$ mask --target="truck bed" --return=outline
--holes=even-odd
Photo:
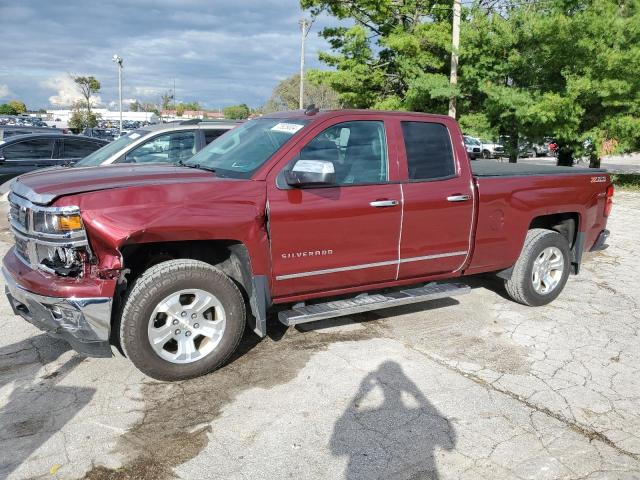
[[[579,174],[584,174],[605,173],[606,169],[598,169],[574,167],[560,167],[553,165],[543,165],[516,163],[501,162],[489,160],[479,160],[470,162],[473,175],[477,177],[502,177],[521,176],[544,175]]]

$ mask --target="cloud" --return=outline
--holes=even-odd
[[[133,94],[138,96],[150,98],[148,97],[154,97],[159,96],[166,92],[169,88],[163,88],[151,86],[134,86],[132,89]]]
[[[244,0],[240,2],[212,2],[208,0],[181,0],[177,8],[175,0],[106,0],[91,3],[89,8],[80,0],[66,0],[62,2],[0,2],[0,18],[19,18],[20,22],[9,22],[3,25],[3,43],[12,46],[3,52],[3,65],[11,65],[11,69],[0,69],[0,84],[11,85],[14,95],[33,107],[71,105],[79,96],[64,72],[82,72],[96,77],[102,84],[100,95],[106,104],[118,98],[118,73],[112,57],[115,52],[124,59],[123,80],[123,95],[144,102],[158,102],[161,94],[172,89],[175,80],[177,101],[199,101],[204,107],[215,108],[243,102],[256,106],[264,103],[279,80],[297,72],[299,67],[300,32],[298,22],[302,15],[298,0]],[[319,67],[318,52],[329,48],[327,42],[318,35],[324,26],[337,25],[335,20],[322,15],[315,23],[307,39],[307,64],[310,68]]]
[[[137,102],[137,99],[133,98],[123,98],[122,101],[123,106],[123,110],[127,110],[130,106],[133,103]],[[119,109],[119,102],[118,100],[114,100],[110,102],[109,101],[108,108],[111,109]]]
[[[49,102],[52,106],[59,107],[70,107],[77,102],[84,99],[79,91],[70,75],[59,75],[43,81],[41,86],[50,90],[54,90],[58,93],[49,97]],[[100,95],[91,96],[91,105],[101,105],[102,103]]]
[[[11,96],[11,92],[7,84],[0,84],[0,98],[4,98],[9,96],[10,94]]]

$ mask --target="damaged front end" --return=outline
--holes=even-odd
[[[6,294],[15,313],[43,331],[67,341],[77,351],[89,356],[111,357],[110,336],[110,322],[113,302],[112,297],[115,280],[98,278],[92,274],[92,266],[95,262],[78,207],[70,206],[58,207],[42,206],[12,192],[9,197],[10,206],[9,217],[10,228],[15,238],[15,247],[4,257],[2,272],[4,277]]]

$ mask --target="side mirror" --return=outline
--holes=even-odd
[[[285,172],[285,177],[287,184],[294,187],[298,187],[312,185],[330,185],[335,183],[336,178],[334,165],[331,161],[315,160],[298,160],[290,171]]]

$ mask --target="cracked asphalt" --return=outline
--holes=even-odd
[[[414,479],[453,478],[476,479],[640,479],[640,270],[638,214],[640,210],[640,193],[618,192],[609,227],[612,233],[607,251],[588,255],[581,275],[570,278],[563,294],[551,305],[538,308],[524,307],[507,300],[499,282],[486,276],[469,279],[473,292],[464,296],[326,321],[288,330],[271,321],[271,336],[261,341],[248,334],[231,364],[204,378],[173,384],[157,382],[142,376],[124,358],[86,359],[12,315],[5,299],[0,300],[3,327],[0,342],[0,478],[121,479],[270,479],[277,478]],[[6,231],[0,234],[2,254],[8,247]]]

